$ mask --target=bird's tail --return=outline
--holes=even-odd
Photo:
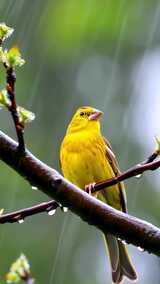
[[[122,282],[124,276],[133,281],[134,281],[137,279],[137,275],[130,258],[128,253],[126,245],[125,246],[122,242],[111,235],[108,234],[104,236],[107,246],[109,253],[110,260],[112,272],[112,279],[113,283],[118,284]]]

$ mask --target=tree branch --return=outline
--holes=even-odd
[[[5,214],[1,215],[0,218],[0,224],[8,223],[12,223],[17,222],[23,220],[27,217],[41,213],[46,212],[51,212],[51,216],[52,214],[52,209],[53,211],[56,210],[59,206],[59,205],[56,201],[52,200],[51,201],[45,202],[40,203],[31,207],[20,209],[20,210]],[[157,158],[158,154],[159,153],[155,152],[153,154],[149,156],[146,160],[141,163],[141,165],[143,165],[151,162],[155,159]],[[93,190],[94,192],[94,187]]]
[[[19,115],[17,109],[16,99],[15,95],[15,91],[16,75],[14,69],[11,67],[9,67],[5,64],[3,64],[5,68],[6,72],[6,81],[7,83],[6,88],[11,104],[8,108],[11,114],[15,127],[18,140],[18,147],[19,151],[25,151],[25,146],[23,134],[24,134],[24,126],[21,122],[20,124]]]
[[[16,211],[10,213],[4,214],[0,216],[0,224],[8,223],[12,223],[17,222],[23,220],[27,217],[38,214],[44,212],[51,212],[52,210],[56,210],[59,206],[59,204],[53,200],[52,200],[48,202],[44,202],[34,206],[27,208]]]
[[[124,172],[121,174],[113,178],[103,181],[94,184],[91,191],[92,193],[97,192],[105,188],[107,188],[120,182],[130,178],[133,177],[143,174],[146,171],[150,170],[152,171],[158,169],[160,166],[160,160],[154,161],[157,157],[159,154],[158,152],[154,152],[148,159]],[[88,189],[86,186],[86,190],[88,191]]]
[[[28,151],[17,156],[17,143],[2,132],[0,132],[0,159],[18,172],[22,176],[29,181],[30,185],[34,184],[43,192],[49,196],[57,202],[62,204],[62,206],[68,207],[71,211],[80,216],[83,220],[96,227],[105,233],[107,232],[127,241],[127,243],[131,243],[159,256],[160,256],[160,229],[144,221],[121,212],[94,198],[65,179],[55,170],[51,168],[39,160]],[[152,166],[153,162],[148,164],[152,169],[157,167],[160,163],[160,161],[154,162],[156,165]]]

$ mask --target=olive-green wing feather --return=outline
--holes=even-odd
[[[119,240],[113,236],[111,235],[105,234],[104,237],[109,251],[109,255],[112,269],[112,278],[113,282],[117,284],[121,283],[122,280],[124,275],[130,279],[131,280],[135,280],[137,279],[137,275],[135,270],[133,266],[127,250],[127,247]],[[119,167],[118,163],[114,154],[111,147],[110,143],[104,138],[104,139],[106,146],[106,155],[107,161],[109,161],[110,165],[112,168],[115,175],[116,176],[117,176],[121,173]],[[126,213],[127,209],[125,191],[124,185],[121,181],[118,185],[119,190],[120,200],[122,211]]]
[[[112,168],[115,175],[116,176],[120,174],[121,174],[118,163],[114,154],[112,150],[111,146],[109,142],[106,138],[102,137],[104,138],[104,141],[106,145],[106,157],[110,164],[110,165]],[[125,188],[123,182],[119,182],[121,183],[118,183],[119,192],[121,205],[122,211],[125,213],[127,213],[127,204],[125,192]]]

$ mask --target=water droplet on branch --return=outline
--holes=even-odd
[[[144,252],[144,248],[143,248],[139,246],[139,247],[136,248],[141,252]]]
[[[68,211],[68,208],[66,207],[62,207],[62,211],[65,213],[69,212]]]
[[[48,211],[48,215],[51,216],[52,216],[56,213],[56,209],[51,209],[53,210]]]
[[[24,219],[19,219],[18,222],[20,224],[24,223]]]
[[[138,180],[142,175],[143,174],[139,174],[135,176]]]
[[[142,173],[139,174],[135,176],[138,180],[142,175]],[[140,167],[143,165],[139,164],[136,166]]]
[[[31,186],[33,190],[38,190],[38,187],[35,186]]]

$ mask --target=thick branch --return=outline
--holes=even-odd
[[[30,184],[35,184],[38,188],[57,202],[68,208],[73,212],[81,217],[82,219],[90,224],[95,226],[105,233],[107,232],[127,241],[129,243],[131,243],[159,256],[160,256],[160,230],[149,223],[123,213],[103,203],[80,189],[62,177],[59,173],[40,161],[28,151],[22,155],[17,155],[17,143],[0,131],[0,159],[13,168],[22,176],[28,180]]]
[[[51,215],[55,212],[52,212],[52,211],[56,210],[59,206],[59,204],[53,200],[50,201],[46,202],[45,202],[35,205],[31,207],[21,209],[10,213],[4,214],[0,216],[0,224],[9,223],[14,223],[23,220],[27,217],[35,215],[40,213],[47,212],[51,212],[51,214]],[[159,153],[155,152],[153,154],[149,156],[146,160],[141,163],[141,165],[151,162],[157,158],[158,154]],[[93,189],[94,191],[94,188]]]

